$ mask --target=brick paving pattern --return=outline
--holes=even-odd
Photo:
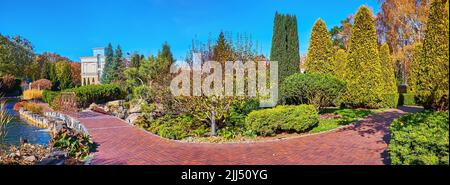
[[[378,165],[389,164],[387,157],[387,145],[389,137],[388,125],[396,118],[409,112],[416,112],[421,110],[420,108],[408,107],[402,107],[367,117],[363,120],[353,125],[330,132],[314,135],[266,142],[226,144],[186,143],[164,139],[153,134],[129,125],[125,122],[115,117],[92,112],[83,112],[78,115],[80,121],[87,127],[97,146],[92,164],[97,165],[245,165],[337,165]]]

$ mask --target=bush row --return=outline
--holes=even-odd
[[[76,94],[78,106],[84,108],[88,107],[90,104],[95,103],[106,103],[106,102],[125,98],[125,94],[122,90],[119,85],[111,84],[108,84],[104,85],[91,85],[65,90],[65,92],[73,92]]]
[[[399,97],[398,103],[400,106],[405,105],[415,105],[417,104],[415,100],[415,95],[411,93],[401,93]]]
[[[278,132],[290,131],[301,132],[306,131],[317,125],[319,121],[319,116],[317,111],[315,107],[311,105],[301,105],[299,106],[280,106],[270,109],[259,110],[251,112],[246,119],[246,123],[247,129],[254,131],[259,135],[266,136],[270,136],[275,134]]]
[[[392,164],[397,165],[449,165],[449,117],[448,112],[438,112],[424,111],[426,112],[417,113],[404,116],[394,121],[390,126],[391,136],[391,142],[389,146],[389,153]]]
[[[316,108],[319,109],[326,106],[338,105],[339,104],[338,100],[344,91],[345,89],[345,83],[342,81],[330,75],[316,74],[313,73],[303,74],[298,73],[290,76],[284,80],[281,86],[281,102],[288,105],[293,105],[308,104],[315,105]]]

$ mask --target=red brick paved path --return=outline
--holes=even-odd
[[[332,165],[345,164],[367,164],[380,165],[388,163],[386,156],[386,150],[389,137],[387,126],[396,118],[408,112],[415,112],[421,110],[417,108],[405,108],[401,110],[397,109],[370,116],[357,124],[331,132],[321,134],[275,141],[255,143],[229,144],[208,144],[184,143],[165,139],[131,126],[117,118],[92,112],[80,113],[80,120],[88,129],[94,140],[98,145],[92,164],[143,164],[172,165],[199,164],[203,165],[212,164],[238,164],[328,164]]]

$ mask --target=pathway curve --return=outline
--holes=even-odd
[[[232,165],[247,164],[252,165],[269,164],[315,164],[338,165],[342,164],[373,165],[380,165],[388,163],[386,156],[387,145],[389,138],[388,125],[396,118],[409,112],[418,112],[421,108],[403,107],[367,117],[353,126],[350,126],[326,133],[302,137],[267,142],[232,144],[210,144],[184,143],[165,139],[129,125],[120,119],[110,116],[92,112],[79,113],[79,119],[88,129],[94,140],[98,145],[92,164],[104,164],[163,165]]]

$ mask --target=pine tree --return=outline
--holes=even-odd
[[[114,58],[114,53],[113,48],[110,42],[105,50],[105,63],[101,77],[100,81],[101,81],[102,84],[109,84],[111,81],[112,65]]]
[[[315,23],[312,30],[310,42],[310,46],[309,46],[305,64],[306,66],[306,72],[310,72],[324,74],[333,74],[335,66],[333,66],[333,51],[331,39],[328,33],[327,28],[325,22],[320,19],[318,19]]]
[[[397,91],[396,81],[394,69],[394,64],[391,57],[390,52],[389,45],[387,44],[383,44],[380,48],[380,52],[379,52],[382,70],[381,69],[382,73],[384,88],[383,93],[386,94],[395,94]]]
[[[347,83],[347,90],[344,98],[347,104],[354,107],[379,107],[379,103],[383,100],[382,93],[383,89],[381,65],[378,52],[377,33],[375,26],[375,21],[372,12],[367,7],[362,6],[357,12],[351,34],[351,43],[349,51],[347,67],[345,76],[345,80]]]
[[[299,64],[300,60],[299,49],[299,43],[297,27],[297,20],[295,16],[287,15],[283,15],[276,12],[274,20],[274,25],[272,42],[271,55],[270,54],[271,61],[278,61],[279,81],[280,83],[287,77],[295,73],[299,72]]]
[[[334,64],[332,65],[335,66],[334,73],[334,75],[340,79],[345,79],[346,70],[347,62],[348,62],[347,55],[346,51],[343,49],[339,49],[336,53],[333,60]]]
[[[422,56],[420,61],[418,74],[416,84],[417,88],[415,94],[419,101],[417,101],[427,109],[442,110],[448,110],[449,82],[449,15],[448,0],[436,0],[432,2],[428,19],[428,23],[423,46]]]

